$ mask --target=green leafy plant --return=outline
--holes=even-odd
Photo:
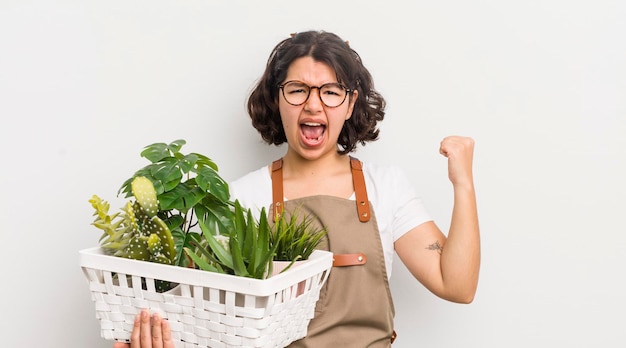
[[[214,234],[228,234],[233,227],[233,214],[228,185],[218,173],[218,166],[207,156],[197,153],[182,154],[180,150],[187,141],[180,139],[169,144],[161,143],[155,143],[145,147],[141,153],[142,157],[148,159],[151,163],[135,172],[133,176],[125,181],[118,192],[128,198],[133,196],[132,187],[132,182],[135,177],[142,176],[147,178],[154,184],[159,204],[159,216],[166,223],[175,239],[175,245],[177,258],[174,263],[180,266],[187,266],[189,260],[184,257],[182,251],[184,247],[191,248],[195,245],[203,243],[198,225],[202,224]]]
[[[238,201],[234,202],[234,228],[226,240],[220,240],[201,224],[202,229],[210,249],[198,248],[199,255],[192,250],[185,250],[201,269],[261,279],[271,273],[273,259],[277,246],[271,246],[270,227],[264,207],[261,211],[260,218],[257,222],[250,209],[246,210],[242,208]]]
[[[271,225],[263,208],[257,221],[250,209],[244,209],[238,201],[231,201],[227,183],[219,175],[217,166],[209,157],[196,153],[182,154],[181,149],[186,140],[177,140],[170,143],[156,143],[146,146],[140,155],[151,162],[138,170],[120,186],[117,194],[129,199],[119,212],[110,214],[110,204],[95,194],[89,201],[95,211],[93,225],[104,231],[99,242],[104,251],[115,256],[185,267],[192,267],[209,271],[262,279],[271,275],[273,260],[295,261],[308,258],[326,233],[312,228],[309,218],[300,219],[293,213],[288,220],[282,215]],[[164,284],[162,290],[167,290],[168,284]]]
[[[288,217],[285,213],[277,216],[275,223],[271,226],[264,207],[261,211],[259,221],[254,220],[251,210],[244,210],[237,200],[234,204],[235,220],[234,229],[227,237],[213,235],[210,230],[203,228],[204,236],[208,242],[209,248],[198,248],[199,255],[191,250],[185,250],[201,269],[212,271],[262,279],[272,274],[273,261],[286,261],[291,262],[283,271],[289,269],[296,261],[307,260],[326,235],[326,230],[314,227],[311,219],[307,216],[300,217],[297,211]]]
[[[270,235],[270,243],[275,248],[274,261],[291,261],[291,263],[285,270],[289,269],[294,262],[301,260],[307,260],[323,239],[327,235],[327,231],[323,228],[318,228],[313,225],[311,217],[301,213],[297,210],[290,215],[283,213],[277,216],[274,226]]]
[[[146,146],[140,155],[151,162],[138,170],[120,186],[117,194],[129,199],[125,206],[118,212],[109,214],[110,204],[95,194],[89,201],[95,211],[94,226],[104,231],[100,239],[101,248],[107,253],[116,256],[186,267],[195,267],[191,257],[185,250],[192,252],[208,246],[204,233],[216,234],[218,240],[224,238],[221,234],[228,235],[234,226],[234,212],[227,183],[219,176],[217,166],[209,157],[196,153],[185,154],[180,151],[186,140],[177,140],[170,143],[156,143]]]

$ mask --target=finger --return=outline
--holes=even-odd
[[[163,348],[162,325],[163,322],[160,315],[158,313],[154,313],[152,317],[152,348]]]
[[[142,310],[140,317],[140,336],[139,342],[141,344],[136,347],[138,348],[152,348],[151,325],[151,319],[149,314],[147,310]],[[132,348],[136,346],[131,345]]]
[[[162,332],[163,338],[164,348],[175,348],[175,346],[172,338],[170,326],[168,321],[163,319],[162,324]]]
[[[116,342],[115,344],[114,342],[113,348],[130,348],[130,344],[121,342]]]
[[[440,142],[439,153],[445,157],[448,157],[450,149],[450,145],[449,142],[450,142],[449,138],[445,138]]]
[[[444,149],[444,145],[443,142],[440,146],[439,151],[440,154],[446,157],[447,157],[447,151],[448,150]]]
[[[440,143],[439,151],[442,156],[448,157],[449,155],[450,148],[450,144],[453,138],[452,136],[448,136],[443,139],[442,140]]]
[[[131,338],[130,348],[140,348],[141,346],[140,340],[141,328],[141,314],[137,314],[134,321],[133,330],[131,334]],[[119,347],[114,347],[117,348]]]

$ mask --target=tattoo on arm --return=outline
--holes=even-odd
[[[441,254],[443,250],[443,246],[437,241],[433,242],[435,243],[429,245],[426,249],[430,250],[434,250]]]

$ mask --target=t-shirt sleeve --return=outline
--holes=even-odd
[[[391,225],[393,236],[393,240],[395,241],[408,232],[421,224],[432,220],[421,199],[416,193],[413,183],[409,180],[404,171],[397,167],[392,167],[391,172],[393,179],[386,181],[390,186],[390,192],[394,193],[392,197],[393,201],[389,203],[394,207]]]
[[[263,208],[268,209],[271,204],[272,193],[271,190],[271,179],[267,171],[267,167],[263,167],[244,176],[230,183],[229,188],[231,200],[238,200],[241,205],[246,209],[252,209],[254,215],[258,217]]]

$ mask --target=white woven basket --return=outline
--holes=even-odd
[[[316,250],[306,263],[265,280],[241,277],[104,255],[99,247],[80,250],[80,264],[87,278],[96,310],[96,316],[100,321],[102,338],[120,341],[128,341],[133,327],[134,317],[144,307],[168,319],[177,348],[222,347],[284,347],[306,335],[308,323],[313,318],[315,306],[320,294],[320,289],[327,279],[332,265],[332,252]],[[155,290],[155,278],[180,284],[171,291],[160,293]]]

